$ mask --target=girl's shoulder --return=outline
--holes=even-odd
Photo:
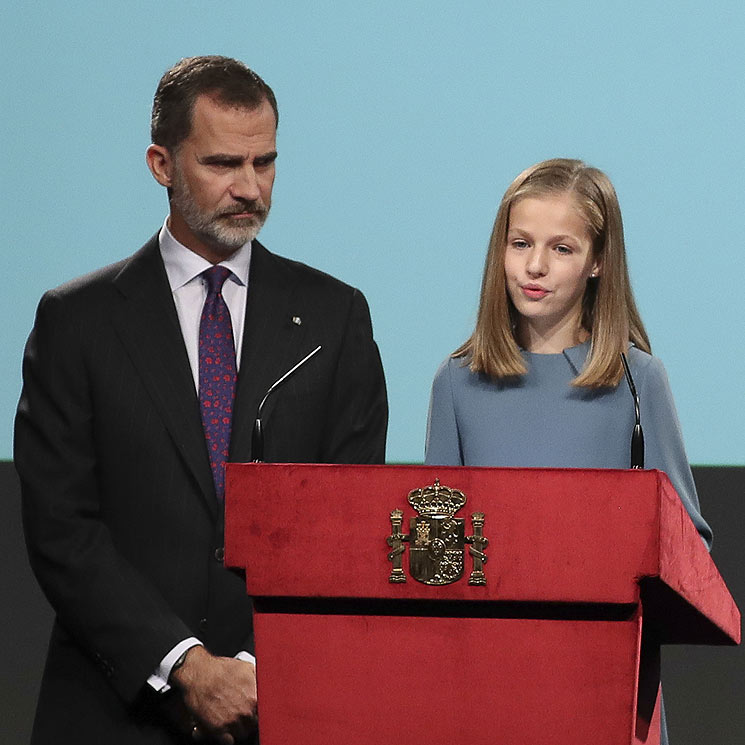
[[[636,382],[637,386],[668,386],[668,378],[666,370],[663,363],[660,358],[639,349],[635,346],[631,344],[627,355],[632,374]]]
[[[449,355],[439,366],[434,377],[434,386],[445,386],[458,388],[466,385],[468,381],[477,375],[470,370],[468,359],[464,357],[453,357]]]
[[[443,377],[441,376],[451,377],[455,376],[460,377],[466,377],[470,375],[476,375],[470,369],[469,364],[470,360],[466,356],[456,357],[448,355],[439,366],[435,377]]]

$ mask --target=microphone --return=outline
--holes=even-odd
[[[322,349],[321,345],[319,345],[302,359],[270,386],[270,387],[259,404],[252,434],[252,448],[253,462],[263,462],[264,440],[264,434],[261,416],[263,407],[269,396],[274,391],[297,370]]]
[[[635,424],[631,438],[631,444],[630,467],[633,469],[644,469],[644,438],[641,423],[639,397],[635,387],[626,356],[622,351],[621,357],[627,382],[634,401],[635,413]]]

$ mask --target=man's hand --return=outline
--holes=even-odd
[[[186,706],[196,722],[196,736],[206,739],[211,738],[227,745],[246,739],[256,728],[257,699],[255,667],[251,663],[231,658],[213,656],[200,645],[190,649],[182,666],[172,673],[170,680],[181,692]]]

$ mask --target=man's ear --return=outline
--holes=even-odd
[[[171,153],[166,147],[154,144],[151,144],[146,151],[146,161],[149,168],[156,181],[164,187],[170,188],[172,184],[172,177],[173,159]]]

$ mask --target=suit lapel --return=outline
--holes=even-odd
[[[147,243],[125,266],[113,282],[125,298],[120,311],[115,320],[116,329],[133,362],[152,398],[155,408],[168,430],[186,466],[193,474],[200,487],[213,514],[218,513],[212,476],[205,444],[198,399],[176,311],[165,270],[160,256],[157,235]]]
[[[257,240],[253,242],[240,370],[238,380],[231,438],[230,460],[238,462],[251,460],[251,436],[258,405],[270,386],[300,359],[305,330],[291,321],[297,309],[293,305],[296,293],[296,278],[289,265],[279,260],[266,250]]]

